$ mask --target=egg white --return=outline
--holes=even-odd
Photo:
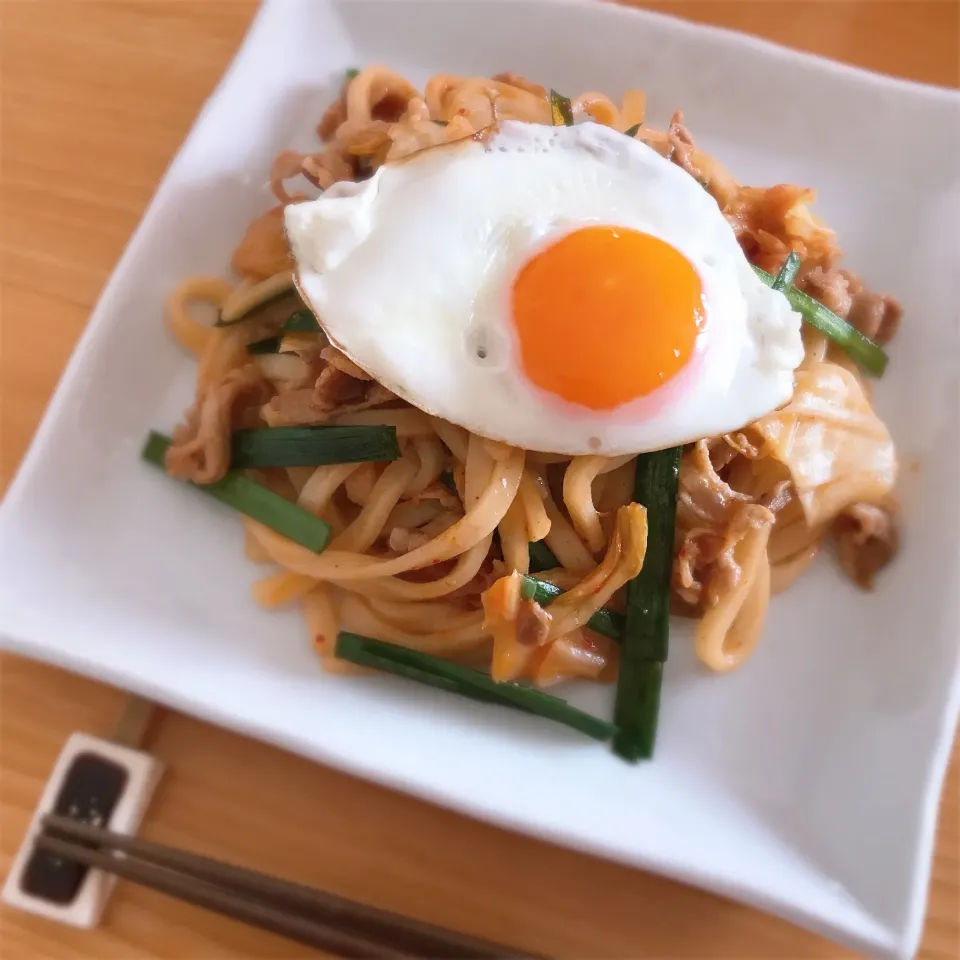
[[[694,179],[641,142],[593,122],[562,128],[503,121],[497,134],[484,143],[471,140],[425,151],[403,162],[382,166],[368,182],[335,185],[316,201],[287,206],[284,219],[297,265],[299,288],[331,341],[360,367],[411,404],[481,435],[524,448],[554,453],[615,455],[657,449],[734,430],[783,404],[793,392],[793,372],[803,358],[799,318],[782,294],[768,288],[756,277],[714,200]],[[680,373],[650,395],[606,413],[566,402],[528,382],[521,366],[509,308],[512,281],[525,262],[541,248],[573,230],[592,224],[618,225],[649,233],[675,246],[697,270],[702,283],[706,322],[691,360]]]

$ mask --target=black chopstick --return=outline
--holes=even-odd
[[[54,854],[115,875],[203,908],[225,915],[341,957],[371,960],[381,957],[393,960],[410,960],[412,955],[393,951],[380,943],[336,930],[270,906],[256,902],[209,884],[170,871],[81,847],[75,843],[42,836],[37,839],[37,846]]]
[[[522,956],[516,951],[304,886],[190,853],[50,814],[43,819],[44,832],[37,839],[37,845],[56,854],[115,875],[343,957],[400,960],[429,957],[488,960]]]

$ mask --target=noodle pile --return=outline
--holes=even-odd
[[[499,119],[552,123],[547,90],[511,73],[484,79],[434,75],[422,93],[389,69],[371,66],[348,81],[318,127],[325,148],[311,155],[285,151],[273,164],[270,182],[279,204],[252,223],[232,257],[239,288],[213,278],[191,277],[170,294],[167,317],[178,340],[199,357],[195,403],[176,433],[165,463],[169,474],[200,483],[214,482],[229,468],[231,432],[242,427],[312,424],[395,426],[403,455],[396,461],[254,471],[257,480],[331,524],[334,539],[319,555],[246,518],[249,559],[278,567],[254,585],[256,600],[268,607],[299,602],[319,653],[331,669],[346,667],[331,654],[341,628],[440,656],[486,665],[496,680],[525,678],[542,687],[573,676],[607,681],[616,676],[617,644],[583,626],[598,608],[622,605],[622,588],[642,567],[647,532],[645,508],[632,503],[634,457],[557,456],[525,451],[481,438],[402,402],[316,334],[286,334],[279,353],[253,356],[247,345],[277,333],[286,316],[262,311],[249,321],[219,328],[204,327],[189,311],[195,301],[222,307],[262,283],[288,287],[293,264],[283,229],[283,206],[308,199],[303,190],[288,191],[288,182],[301,178],[304,189],[364,178],[382,164],[493,128]],[[703,439],[685,449],[681,465],[672,587],[674,612],[697,618],[696,651],[708,668],[724,672],[744,662],[759,641],[770,596],[794,583],[830,538],[846,573],[865,589],[898,548],[892,491],[897,467],[891,436],[870,405],[870,387],[846,356],[813,329],[804,329],[806,353],[790,403],[733,434]],[[641,126],[637,136],[699,181],[716,199],[751,262],[776,274],[792,249],[804,260],[795,284],[881,343],[893,336],[900,316],[896,301],[870,293],[838,264],[835,235],[809,211],[813,191],[789,185],[741,187],[720,164],[697,148],[678,112],[665,133]],[[644,96],[630,90],[619,106],[600,93],[586,92],[572,101],[574,114],[625,131],[644,120]],[[520,595],[520,575],[530,571],[530,544],[546,543],[558,565],[536,575],[567,591],[546,610]]]

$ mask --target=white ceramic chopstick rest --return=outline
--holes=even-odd
[[[0,898],[9,905],[62,923],[82,928],[92,928],[98,924],[116,878],[101,871],[80,866],[34,847],[44,814],[53,813],[108,828],[118,833],[133,834],[139,825],[163,770],[162,764],[148,754],[79,732],[68,739],[55,765],[5,883]]]

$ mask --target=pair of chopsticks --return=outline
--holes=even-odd
[[[488,960],[529,956],[496,944],[466,936],[324,892],[181,850],[171,848],[55,815],[48,815],[42,819],[43,832],[36,838],[36,846],[53,854],[117,876],[344,958],[387,960],[412,960],[416,958],[448,958],[454,960]]]

